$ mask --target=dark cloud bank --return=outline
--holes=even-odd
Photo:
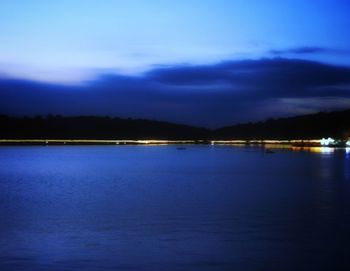
[[[63,115],[103,115],[163,120],[200,126],[216,127],[241,122],[259,120],[267,118],[314,112],[322,110],[330,110],[350,107],[350,68],[297,59],[275,58],[269,59],[234,61],[226,61],[211,65],[197,65],[163,66],[155,68],[139,76],[106,75],[80,86],[68,86],[20,80],[4,79],[0,80],[0,113],[11,115],[62,114]]]

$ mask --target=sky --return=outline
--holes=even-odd
[[[199,126],[214,127],[249,121],[255,121],[273,117],[289,116],[331,110],[350,108],[350,18],[350,0],[287,0],[281,1],[235,0],[78,0],[0,0],[0,114],[17,115],[59,114],[64,115],[104,115],[124,117],[156,119]]]

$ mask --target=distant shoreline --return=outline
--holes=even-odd
[[[0,139],[0,146],[23,145],[44,145],[42,146],[51,145],[57,146],[72,145],[139,145],[143,146],[154,145],[229,145],[266,146],[273,146],[271,145],[280,146],[311,147],[322,147],[320,139],[308,139],[274,140],[269,139],[263,140],[189,140],[153,140],[149,139],[131,140],[128,139],[124,140],[116,140],[72,139]],[[325,147],[346,147],[346,144],[330,145]]]
[[[214,129],[204,128],[158,121],[142,119],[125,119],[114,117],[82,116],[59,116],[49,115],[45,117],[15,117],[0,115],[0,139],[7,140],[0,144],[37,144],[41,145],[46,143],[59,145],[64,144],[135,144],[139,145],[151,140],[155,144],[177,144],[181,143],[188,144],[210,144],[215,141],[219,144],[270,144],[266,141],[277,141],[275,144],[286,144],[319,145],[321,142],[312,142],[312,139],[333,138],[337,141],[337,145],[345,146],[347,141],[350,141],[350,110],[345,110],[275,119],[270,119],[262,122],[239,124]]]

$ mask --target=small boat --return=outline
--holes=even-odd
[[[186,150],[188,148],[184,147],[178,147],[175,149],[180,150]]]
[[[267,154],[271,154],[276,153],[270,149],[266,149],[265,152]]]

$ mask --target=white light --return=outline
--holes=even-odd
[[[325,139],[327,138],[323,138],[320,140],[320,144],[323,146],[327,146],[334,143],[335,141],[335,140],[329,137],[330,138]]]
[[[346,143],[347,146],[350,146],[350,141],[349,139]]]

